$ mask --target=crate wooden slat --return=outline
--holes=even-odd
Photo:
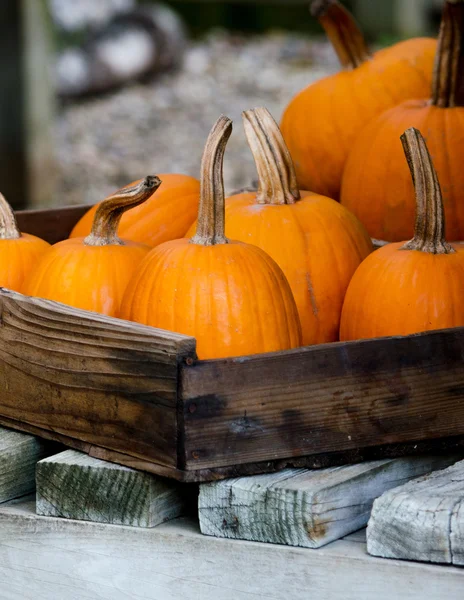
[[[75,309],[0,289],[0,424],[55,440],[99,458],[184,481],[202,481],[281,470],[286,467],[321,467],[421,452],[451,451],[464,446],[464,327],[410,336],[314,346],[285,352],[215,361],[196,361],[195,339]],[[54,242],[67,236],[86,206],[18,213],[20,227]]]

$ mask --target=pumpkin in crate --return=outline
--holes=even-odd
[[[190,176],[179,174],[161,174],[159,176],[163,183],[160,189],[155,190],[151,196],[144,202],[124,213],[119,228],[119,233],[122,238],[145,244],[152,247],[169,240],[183,237],[197,217],[200,185],[198,180]],[[98,205],[95,205],[82,217],[72,230],[70,237],[83,237],[89,234]],[[136,185],[136,181],[129,185]]]
[[[341,202],[361,219],[373,238],[390,241],[398,241],[406,239],[412,235],[414,225],[415,203],[414,189],[398,138],[408,127],[415,127],[423,132],[440,180],[446,216],[447,238],[451,240],[464,240],[464,171],[461,158],[464,148],[464,0],[445,1],[436,57],[431,99],[410,100],[391,109],[377,118],[361,133],[350,154],[343,177]]]
[[[136,184],[123,188],[100,203],[94,217],[90,234],[84,238],[74,238],[62,241],[51,247],[34,267],[34,271],[24,287],[26,294],[64,303],[74,307],[97,312],[114,317],[119,316],[120,304],[127,285],[135,269],[150,249],[149,246],[122,239],[118,236],[118,226],[124,212],[148,199],[162,183],[157,176],[150,176]]]
[[[128,287],[122,306],[122,318],[196,337],[198,356],[204,359],[260,353],[294,348],[301,345],[301,330],[296,305],[286,278],[276,263],[264,252],[255,246],[227,239],[224,233],[224,196],[222,167],[225,148],[232,130],[232,123],[227,117],[221,117],[214,126],[207,141],[202,160],[200,205],[196,233],[193,237],[167,242],[154,248],[143,261]]]
[[[415,187],[416,199],[416,219],[413,239],[408,242],[394,243],[384,246],[369,256],[357,270],[348,288],[342,314],[340,337],[344,340],[411,334],[430,330],[464,326],[464,304],[461,299],[464,288],[464,244],[449,244],[445,238],[445,220],[440,185],[425,142],[418,130],[410,127],[401,138]]]
[[[294,160],[298,181],[301,188],[311,190],[338,200],[343,170],[350,149],[361,128],[372,119],[388,109],[407,99],[425,96],[430,86],[436,41],[429,38],[411,39],[371,54],[366,45],[363,36],[349,12],[337,0],[314,0],[312,4],[312,14],[319,19],[339,57],[343,70],[314,83],[302,91],[291,101],[284,114],[281,126],[283,135]]]
[[[226,200],[226,235],[231,238],[254,244],[269,254],[280,266],[288,279],[299,310],[304,345],[335,341],[338,339],[341,310],[346,290],[352,276],[361,262],[373,249],[370,238],[361,223],[347,210],[334,200],[311,192],[298,190],[293,163],[277,124],[265,107],[243,112],[245,130],[258,172],[259,188],[257,193],[250,192],[237,194]]]
[[[0,287],[4,287],[19,292],[24,292],[24,283],[31,271],[35,268],[37,261],[50,247],[48,243],[38,237],[28,234],[19,231],[14,212],[4,197],[0,192]]]

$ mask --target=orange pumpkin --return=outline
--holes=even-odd
[[[312,5],[312,12],[323,26],[339,57],[343,70],[311,85],[301,92],[291,101],[284,114],[281,126],[283,135],[293,158],[300,188],[312,190],[338,200],[343,170],[349,151],[361,128],[372,119],[388,109],[409,98],[423,97],[428,93],[432,75],[433,58],[436,46],[435,39],[420,38],[404,41],[371,55],[353,18],[336,0],[315,0]]]
[[[405,240],[413,234],[415,203],[414,190],[398,139],[404,130],[413,126],[423,131],[441,183],[445,210],[447,217],[447,238],[453,240],[464,240],[464,172],[461,161],[461,156],[464,149],[464,48],[464,1],[445,2],[437,52],[431,99],[410,100],[386,112],[376,119],[363,131],[354,145],[346,166],[342,186],[341,202],[361,219],[372,237],[390,241]]]
[[[243,113],[245,129],[257,168],[259,179],[259,192],[241,193],[226,199],[226,235],[231,238],[254,244],[269,254],[283,270],[290,284],[299,311],[304,345],[335,341],[338,337],[341,311],[345,293],[350,280],[359,264],[373,250],[370,238],[359,221],[338,203],[324,196],[298,189],[292,160],[277,124],[266,109],[259,108]]]
[[[117,317],[124,292],[135,269],[150,249],[148,246],[121,239],[117,236],[117,230],[121,217],[125,211],[143,202],[151,196],[161,183],[158,177],[147,177],[138,184],[121,189],[100,204],[95,214],[91,232],[86,238],[76,238],[65,240],[54,245],[43,256],[38,265],[34,265],[34,272],[26,283],[25,292],[30,295],[60,302],[79,308]]]
[[[14,213],[11,207],[0,192],[0,287],[4,287],[19,292],[24,292],[24,283],[31,271],[35,268],[37,261],[50,247],[48,243],[38,237],[28,234],[19,231]]]
[[[464,304],[461,299],[464,288],[464,245],[446,243],[443,205],[438,179],[424,140],[418,130],[411,128],[404,133],[402,139],[415,187],[417,202],[414,236],[411,241],[386,245],[369,256],[357,270],[349,286],[343,308],[340,335],[342,341],[383,336],[405,335],[436,329],[464,326]]]
[[[128,288],[122,307],[123,318],[196,337],[198,356],[204,359],[260,353],[294,348],[301,344],[301,330],[296,306],[288,283],[279,267],[270,257],[257,247],[227,239],[224,234],[224,193],[222,175],[223,158],[227,142],[232,130],[232,122],[225,117],[221,117],[214,126],[207,141],[202,161],[201,194],[197,229],[194,237],[167,242],[153,249],[140,266]]]
[[[154,192],[146,201],[124,214],[119,227],[119,234],[125,239],[145,244],[152,247],[169,240],[183,237],[197,216],[200,186],[198,180],[190,176],[179,174],[160,174],[160,178],[163,183],[162,187]],[[98,205],[95,205],[82,217],[72,230],[70,237],[83,237],[89,234]],[[134,182],[129,185],[134,185],[139,182]]]

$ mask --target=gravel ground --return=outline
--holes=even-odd
[[[235,121],[235,131],[229,143],[225,161],[225,176],[226,192],[249,184],[255,177],[254,163],[248,150],[241,124],[240,111],[264,104],[278,120],[285,106],[295,93],[313,81],[337,69],[337,61],[329,45],[322,39],[311,39],[288,34],[274,34],[252,37],[238,37],[217,31],[198,42],[191,43],[182,68],[175,73],[166,74],[147,84],[134,84],[114,94],[64,107],[57,120],[56,135],[59,175],[56,204],[94,203],[116,188],[149,173],[179,172],[198,176],[203,145],[211,127],[222,112]]]

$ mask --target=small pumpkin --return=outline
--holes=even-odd
[[[225,148],[232,131],[232,121],[222,116],[211,130],[203,155],[201,171],[201,193],[197,228],[194,237],[167,242],[154,248],[142,263],[129,286],[123,302],[122,313],[123,318],[196,337],[198,357],[205,359],[260,353],[294,348],[301,344],[301,330],[296,306],[288,283],[279,267],[266,253],[252,245],[230,240],[224,236],[224,194],[222,168]]]
[[[362,260],[373,250],[371,240],[361,223],[348,211],[332,199],[311,192],[298,189],[293,163],[278,126],[267,109],[257,108],[243,113],[245,131],[257,168],[259,180],[258,192],[241,193],[228,198],[226,202],[226,233],[227,237],[256,245],[269,254],[283,270],[289,282],[299,311],[304,345],[335,341],[338,337],[342,304],[349,281]]]
[[[445,1],[436,57],[431,99],[427,98],[431,90],[422,98],[405,102],[379,116],[362,132],[353,147],[347,162],[342,185],[341,202],[358,216],[373,238],[390,241],[398,241],[406,239],[412,235],[414,225],[415,203],[414,189],[398,138],[409,127],[415,127],[423,132],[442,186],[443,199],[447,221],[447,238],[453,240],[464,240],[464,171],[461,158],[464,142],[464,0]]]
[[[313,0],[311,13],[318,18],[339,57],[343,70],[312,84],[301,92],[291,101],[284,114],[281,126],[283,135],[293,158],[300,187],[325,195],[338,200],[344,166],[351,147],[362,127],[379,114],[407,99],[426,96],[430,86],[436,41],[429,38],[419,38],[403,41],[373,54],[369,52],[362,34],[350,13],[337,0]]]
[[[135,185],[121,189],[100,203],[94,217],[91,233],[86,238],[75,238],[62,241],[49,248],[37,265],[34,265],[34,272],[26,283],[25,290],[26,294],[64,303],[74,307],[97,312],[117,318],[124,291],[135,269],[150,249],[148,246],[119,238],[117,234],[118,225],[125,211],[147,200],[162,183],[157,176],[149,176]]]
[[[122,215],[118,233],[122,238],[148,245],[152,247],[169,240],[183,237],[197,216],[200,185],[198,180],[190,176],[179,174],[161,174],[159,176],[163,183],[162,187],[156,190],[146,201]],[[82,217],[72,230],[70,237],[83,237],[89,234],[98,205],[95,205]],[[131,186],[135,185],[140,182],[132,182]]]
[[[445,238],[445,223],[443,205],[439,182],[424,140],[418,130],[410,127],[401,138],[414,183],[417,203],[414,236],[409,242],[394,243],[384,246],[369,256],[357,270],[348,288],[342,314],[340,336],[343,341],[384,336],[404,335],[437,329],[464,326],[464,304],[461,299],[464,288],[464,246],[460,244],[449,244]]]
[[[20,232],[16,220],[15,214],[3,195],[0,192],[0,287],[4,287],[19,292],[24,292],[24,283],[31,271],[36,267],[37,261],[50,247],[48,243],[38,237],[28,234]]]

